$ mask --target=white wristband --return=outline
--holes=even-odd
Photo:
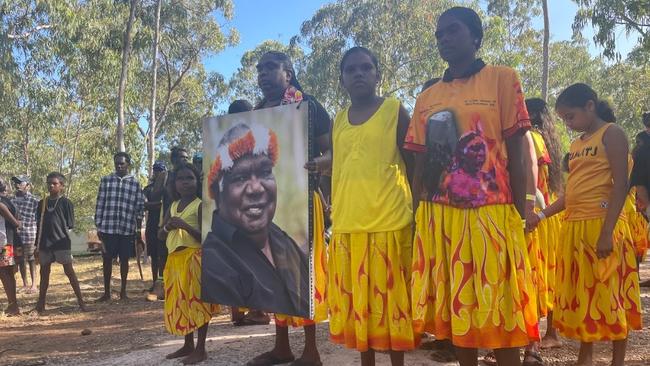
[[[542,212],[544,211],[541,211],[537,213],[538,218],[541,220],[542,220],[546,219],[546,215]]]

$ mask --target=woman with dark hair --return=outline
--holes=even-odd
[[[628,226],[621,212],[628,193],[628,143],[624,131],[614,123],[616,118],[607,102],[600,100],[595,92],[586,84],[574,84],[563,91],[556,100],[555,110],[571,130],[579,132],[580,136],[572,142],[569,157],[569,174],[564,195],[527,221],[533,228],[540,222],[565,210],[562,228],[562,243],[557,252],[556,290],[553,324],[562,335],[581,342],[577,365],[593,365],[593,341],[613,341],[612,366],[624,365],[627,338],[630,331],[641,329],[641,307],[635,250]]]
[[[332,133],[333,148],[332,203],[332,238],[329,248],[328,296],[331,340],[361,352],[361,366],[375,365],[375,351],[389,351],[392,365],[404,365],[404,352],[415,348],[417,340],[412,328],[409,299],[412,234],[412,198],[408,178],[412,164],[412,154],[402,148],[410,117],[398,99],[376,95],[377,86],[381,78],[379,63],[372,52],[362,47],[353,47],[344,54],[340,64],[340,80],[349,95],[351,104],[336,115]]]
[[[533,128],[531,134],[536,155],[538,168],[537,189],[541,194],[543,205],[536,205],[537,211],[553,203],[563,191],[562,160],[562,151],[559,138],[555,129],[554,123],[545,101],[538,98],[525,99]],[[560,216],[556,216],[539,224],[536,231],[539,238],[540,252],[540,266],[537,270],[540,275],[537,288],[538,302],[541,314],[548,316],[548,327],[541,343],[541,348],[556,348],[562,345],[555,329],[552,325],[555,288],[556,249],[559,243],[559,235],[561,228]],[[536,214],[532,212],[528,214]]]
[[[326,268],[327,263],[324,240],[324,213],[320,194],[314,192],[313,203],[314,235],[313,239],[314,287],[314,319],[306,319],[279,314],[275,315],[276,332],[275,345],[272,350],[259,355],[250,361],[247,365],[267,365],[291,362],[295,366],[322,366],[316,343],[316,331],[315,324],[327,320],[327,306],[325,298]],[[320,103],[313,97],[304,93],[298,80],[290,58],[282,52],[270,51],[263,55],[256,66],[258,77],[258,84],[264,96],[254,109],[261,109],[296,103],[303,103],[305,108],[314,108],[313,128],[309,130],[310,138],[315,141],[309,154],[312,159],[306,166],[315,181],[319,183],[327,197],[325,174],[329,174],[332,159],[329,151],[331,119]],[[305,346],[301,358],[295,359],[289,343],[288,332],[288,325],[296,327],[303,327],[305,332]]]
[[[440,55],[449,65],[441,80],[418,96],[404,146],[416,154],[416,166],[412,186],[417,206],[412,271],[412,313],[414,327],[417,333],[430,332],[438,339],[451,339],[461,366],[477,364],[478,348],[494,349],[497,362],[502,365],[520,365],[519,348],[539,339],[537,307],[524,233],[524,223],[527,174],[524,170],[523,153],[523,136],[531,127],[518,76],[515,71],[507,67],[487,65],[476,56],[482,42],[483,32],[481,19],[473,9],[456,6],[445,11],[438,19],[435,34]],[[532,362],[527,354],[525,360]]]

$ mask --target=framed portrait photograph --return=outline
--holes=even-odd
[[[260,110],[208,118],[203,123],[203,206],[202,229],[203,243],[202,266],[202,299],[209,302],[307,318],[312,316],[312,299],[311,194],[309,174],[304,167],[309,158],[309,108],[305,105],[291,104]]]

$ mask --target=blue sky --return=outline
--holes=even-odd
[[[243,54],[265,40],[273,39],[285,43],[293,36],[299,33],[302,22],[310,18],[320,7],[332,1],[316,0],[286,0],[281,2],[254,0],[234,0],[234,18],[226,24],[225,28],[235,27],[240,35],[240,41],[237,46],[229,48],[222,52],[204,59],[205,66],[210,71],[216,71],[228,78],[233,74],[240,65],[240,60]],[[571,26],[576,10],[576,5],[570,0],[549,0],[549,14],[551,25],[551,36],[554,41],[570,39],[572,34]],[[622,29],[618,32],[617,45],[620,53],[624,56],[630,51],[636,42],[636,36],[627,37]],[[597,55],[601,51],[591,42],[590,49],[592,54]],[[592,29],[585,29],[585,37],[591,41],[593,33]],[[541,17],[534,22],[535,28],[542,28],[542,23]]]

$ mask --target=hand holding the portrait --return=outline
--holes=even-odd
[[[314,174],[331,175],[331,171],[332,159],[331,154],[325,154],[327,155],[320,156],[315,158],[304,165],[304,168],[307,169],[310,173]]]
[[[170,217],[165,226],[168,230],[180,229],[184,229],[188,227],[188,225],[185,221],[178,217]]]

